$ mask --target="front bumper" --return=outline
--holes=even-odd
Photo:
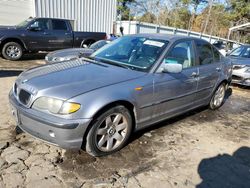
[[[88,126],[91,120],[92,119],[67,119],[53,116],[53,115],[43,113],[33,109],[25,107],[18,103],[11,90],[9,95],[9,99],[12,107],[12,111],[16,118],[17,124],[23,131],[28,133],[33,136],[44,141],[63,148],[68,149],[80,149],[82,145],[83,137]]]
[[[250,73],[242,71],[243,70],[233,70],[232,77],[232,83],[241,85],[250,86]]]

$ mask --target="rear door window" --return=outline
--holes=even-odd
[[[214,61],[217,62],[221,60],[221,55],[219,51],[214,47],[212,47],[214,56]]]
[[[207,42],[200,40],[195,40],[197,50],[198,54],[198,57],[200,65],[204,65],[213,63],[213,52],[210,44]]]
[[[52,20],[52,29],[55,30],[64,30],[64,31],[68,30],[68,28],[66,22],[63,20]]]

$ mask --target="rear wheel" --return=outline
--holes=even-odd
[[[215,91],[209,105],[210,109],[215,110],[213,109],[217,109],[222,106],[222,103],[223,105],[225,95],[226,87],[225,83],[223,83],[219,85]]]
[[[22,57],[23,53],[23,49],[22,49],[21,45],[15,42],[9,42],[5,44],[2,49],[2,54],[5,59],[11,60],[13,61],[18,60]]]
[[[110,154],[115,152],[122,148],[126,143],[127,142],[132,130],[132,119],[130,113],[126,107],[122,106],[116,106],[101,114],[91,126],[92,126],[87,135],[86,150],[90,155],[97,156],[101,156]]]

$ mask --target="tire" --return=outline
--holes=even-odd
[[[4,58],[10,60],[14,61],[18,60],[22,57],[23,53],[23,49],[21,45],[15,42],[9,42],[5,44],[2,49],[2,54]]]
[[[17,135],[23,133],[22,129],[18,126],[16,126],[15,131]]]
[[[221,83],[216,89],[211,99],[209,104],[209,108],[213,110],[217,109],[221,107],[224,101],[226,89],[226,87],[225,83]]]
[[[130,113],[128,109],[123,106],[119,105],[114,107],[110,109],[98,116],[90,126],[91,127],[87,135],[86,142],[86,150],[90,155],[95,156],[101,156],[108,155],[117,151],[121,149],[127,142],[130,136],[132,129],[132,118]]]

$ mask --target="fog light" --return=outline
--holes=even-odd
[[[53,138],[55,138],[55,133],[53,131],[49,130],[49,136]]]

